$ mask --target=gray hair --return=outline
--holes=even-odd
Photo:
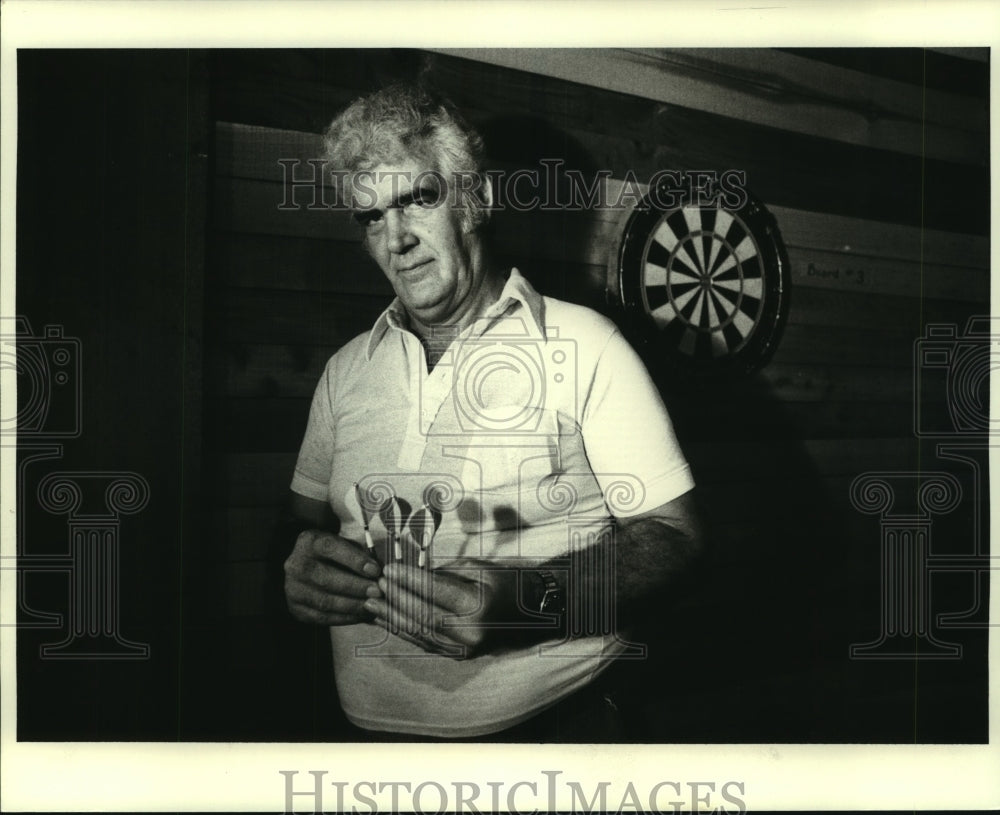
[[[410,157],[426,161],[458,194],[452,204],[462,207],[468,225],[473,228],[485,223],[489,216],[489,204],[482,192],[486,179],[483,168],[483,141],[450,102],[420,85],[394,84],[355,101],[335,118],[324,133],[325,158],[334,171],[346,171],[350,175],[372,169],[380,164],[396,163]]]

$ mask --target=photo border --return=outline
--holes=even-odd
[[[1000,807],[999,706],[994,695],[989,724],[989,746],[897,745],[477,745],[474,751],[460,745],[269,744],[22,743],[16,741],[16,629],[1,628],[0,807],[4,811],[90,810],[121,811],[276,811],[284,807],[284,771],[298,771],[300,782],[312,769],[349,783],[376,778],[379,767],[391,766],[393,781],[486,781],[482,767],[491,767],[492,780],[543,782],[542,770],[560,771],[589,790],[595,779],[607,779],[619,791],[630,782],[646,789],[659,782],[743,782],[749,810],[983,808]],[[407,47],[546,46],[818,46],[822,45],[982,47],[995,45],[1000,27],[1000,8],[985,2],[791,2],[769,7],[729,0],[724,7],[636,2],[511,3],[365,2],[25,2],[14,0],[3,5],[2,52],[2,186],[0,317],[14,317],[16,153],[16,50],[20,47]],[[15,570],[0,570],[0,613],[6,621],[16,618]],[[14,496],[15,453],[8,446],[0,450],[0,494]],[[16,519],[6,498],[0,522],[3,557],[12,556]],[[996,99],[997,60],[990,67],[991,154],[998,130]],[[989,632],[990,686],[994,691],[1000,636],[995,621]],[[997,161],[991,161],[991,202],[994,224],[998,209]],[[15,374],[3,371],[3,399],[14,399]],[[1000,619],[1000,592],[991,592],[990,621]],[[994,411],[1000,398],[996,381],[990,383]],[[992,268],[997,268],[998,249],[991,244]],[[991,314],[1000,314],[993,288]]]

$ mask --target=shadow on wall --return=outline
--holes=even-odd
[[[637,316],[609,306],[606,296],[606,264],[582,263],[581,248],[592,241],[593,213],[563,209],[522,211],[501,196],[505,208],[494,216],[497,237],[519,236],[513,248],[498,247],[518,265],[517,251],[533,261],[525,272],[543,293],[594,307],[612,317],[640,351],[665,400],[699,485],[697,494],[712,554],[696,580],[647,613],[648,623],[639,639],[650,644],[649,663],[628,671],[636,741],[748,741],[820,738],[834,727],[840,713],[812,674],[843,658],[849,638],[842,613],[845,560],[833,556],[844,530],[822,477],[780,401],[763,381],[751,376],[712,380],[682,374],[666,365]],[[566,172],[554,176],[554,185],[545,189],[546,166],[555,162],[591,181],[600,164],[577,140],[540,119],[523,115],[492,118],[483,128],[492,165],[509,171],[524,168],[534,170],[550,200],[567,201],[570,197]],[[523,199],[527,184],[513,191]]]
[[[591,211],[571,203],[580,199],[579,189],[571,179],[575,175],[590,184],[599,170],[597,162],[577,140],[539,117],[523,115],[494,117],[480,124],[487,156],[486,164],[500,181],[494,187],[495,209],[491,224],[498,259],[521,270],[543,294],[601,309],[605,308],[605,271],[602,264],[588,263],[589,233],[593,215]]]
[[[782,403],[762,381],[752,376],[713,381],[673,373],[651,366],[695,476],[697,501],[707,537],[709,556],[699,580],[651,627],[649,636],[658,643],[645,675],[659,686],[644,712],[651,729],[650,740],[750,742],[832,740],[841,711],[824,678],[835,675],[829,666],[845,662],[849,637],[847,608],[847,564],[843,552],[844,525],[835,498],[800,438],[795,438],[793,422]]]

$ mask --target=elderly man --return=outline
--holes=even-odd
[[[616,658],[644,653],[624,635],[629,614],[651,598],[667,599],[670,583],[691,563],[699,547],[690,491],[693,483],[663,404],[640,361],[611,322],[588,309],[539,295],[518,271],[495,266],[484,234],[494,194],[482,166],[482,142],[448,103],[417,87],[394,86],[355,102],[333,122],[326,133],[328,156],[367,250],[390,282],[397,296],[371,329],[332,356],[318,384],[292,484],[292,507],[302,530],[285,565],[287,603],[295,618],[330,628],[339,701],[360,738],[466,738],[596,741],[613,737],[586,691]],[[586,724],[572,728],[571,713]]]

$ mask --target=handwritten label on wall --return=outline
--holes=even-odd
[[[808,263],[806,271],[806,276],[812,278],[827,279],[843,281],[861,286],[865,285],[867,275],[865,268],[843,267],[826,267],[818,266],[813,263]]]

